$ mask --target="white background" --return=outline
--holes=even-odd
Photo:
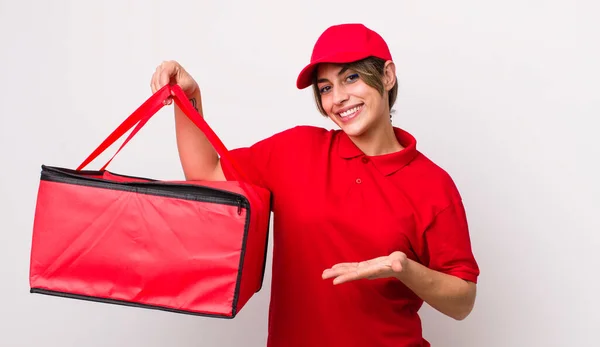
[[[458,323],[425,306],[422,311],[425,334],[435,347],[598,346],[599,316],[598,247],[600,243],[600,152],[596,137],[600,123],[599,4],[594,1],[509,0],[499,1],[158,1],[129,0],[98,1],[0,1],[0,153],[2,164],[0,184],[0,346],[73,346],[265,346],[270,275],[270,262],[264,288],[234,320],[220,320],[35,295],[28,292],[29,251],[40,164],[76,167],[125,117],[150,96],[149,80],[157,64],[170,58],[180,61],[202,85],[206,119],[229,148],[246,145],[299,123],[331,127],[316,111],[310,90],[295,89],[296,74],[308,61],[314,40],[327,26],[344,22],[362,22],[381,33],[387,40],[397,63],[400,87],[394,122],[417,137],[420,150],[450,172],[463,194],[469,217],[474,250],[482,270],[475,309],[466,320]],[[171,107],[161,110],[108,168],[119,173],[169,179],[183,178],[176,151]],[[89,168],[100,168],[100,160]]]

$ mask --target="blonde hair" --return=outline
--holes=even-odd
[[[362,81],[379,92],[382,96],[385,91],[383,80],[384,72],[385,60],[375,57],[370,57],[355,62],[343,64],[343,68],[352,70],[358,73]],[[317,107],[319,111],[323,116],[327,116],[327,114],[323,108],[321,100],[321,95],[317,83],[317,78],[316,73],[313,77],[313,92]],[[389,109],[391,110],[396,101],[398,89],[398,83],[396,78],[395,84],[388,93]]]

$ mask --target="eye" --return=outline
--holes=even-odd
[[[356,73],[349,75],[346,79],[346,81],[350,83],[354,82],[359,79],[359,74],[357,73]]]
[[[330,86],[323,86],[325,87],[321,87],[319,90],[320,94],[323,94],[330,90]]]

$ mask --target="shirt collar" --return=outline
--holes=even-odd
[[[338,152],[341,157],[345,159],[351,159],[360,157],[364,157],[372,161],[375,167],[385,176],[391,175],[401,169],[411,161],[413,160],[418,153],[416,147],[416,139],[409,133],[399,128],[394,127],[394,131],[397,139],[404,148],[397,152],[375,156],[368,156],[363,153],[342,130],[341,132],[340,130],[337,143]]]

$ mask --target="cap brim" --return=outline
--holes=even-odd
[[[313,75],[318,65],[322,63],[348,63],[360,60],[369,57],[369,54],[362,52],[345,52],[325,57],[322,57],[312,62],[303,68],[299,74],[297,80],[297,88],[302,89],[306,88],[312,85],[313,79]]]

